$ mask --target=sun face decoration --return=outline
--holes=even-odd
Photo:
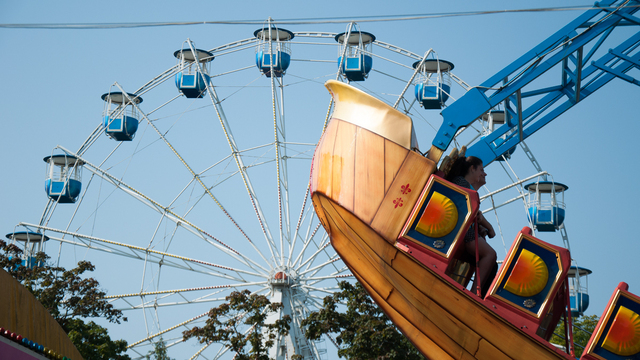
[[[424,211],[417,224],[416,229],[421,234],[434,238],[438,238],[449,234],[456,226],[458,219],[458,212],[456,207],[452,200],[440,193],[434,191]]]
[[[602,345],[603,348],[615,354],[622,356],[630,356],[640,352],[640,315],[629,309],[621,305]]]
[[[548,269],[544,261],[537,255],[523,248],[516,263],[504,287],[504,289],[518,296],[526,297],[536,295],[544,289],[547,283],[549,275]]]

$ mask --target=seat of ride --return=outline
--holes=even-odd
[[[624,359],[640,359],[640,327],[637,322],[640,317],[640,297],[629,292],[629,287],[627,283],[621,282],[614,291],[584,350],[581,360]]]
[[[532,336],[537,336],[548,341],[568,302],[568,284],[567,276],[570,265],[569,250],[546,243],[534,237],[530,228],[526,227],[517,234],[512,246],[492,283],[487,285],[482,293],[489,292],[485,297],[477,297],[476,300]],[[475,218],[478,208],[478,194],[473,190],[457,186],[435,174],[431,176],[397,240],[396,246],[428,269],[440,275],[443,279],[463,292],[475,296],[475,289],[467,290],[466,286],[475,270],[475,259],[464,250],[464,237]]]

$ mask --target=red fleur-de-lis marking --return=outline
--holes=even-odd
[[[401,187],[401,193],[404,194],[410,193],[412,191],[409,186],[411,184],[407,183],[409,184],[403,185]]]
[[[398,198],[392,202],[395,204],[394,208],[402,207],[403,206],[403,202],[402,198]]]

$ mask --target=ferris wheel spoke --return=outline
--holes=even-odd
[[[219,359],[223,355],[230,350],[230,347],[226,344],[219,348],[216,354],[213,359]],[[209,342],[203,346],[200,350],[193,355],[190,359],[195,359],[199,357],[204,350],[215,342]],[[236,314],[230,319],[235,319],[239,320],[243,318],[246,314],[246,312]],[[244,332],[245,335],[254,329],[254,325]],[[209,313],[208,312],[206,313],[199,316],[201,317]],[[187,327],[185,323],[183,326]],[[141,342],[147,341],[146,339]],[[160,335],[158,334],[153,337]]]
[[[129,307],[119,307],[118,310],[125,311],[136,311],[153,308],[156,312],[158,308],[163,307],[208,302],[220,302],[224,301],[226,297],[214,297],[223,291],[222,290],[192,299],[188,299],[184,294],[179,292],[170,294],[159,297],[152,295],[152,299],[147,299],[143,296],[140,296],[141,303],[135,304],[126,298],[116,299],[111,299],[109,303],[116,303],[120,300],[126,303]],[[166,299],[171,296],[176,296],[180,298],[179,300],[170,302]],[[157,300],[162,300],[165,302],[160,302]]]
[[[509,189],[513,187],[515,187],[523,183],[531,180],[538,177],[548,175],[548,173],[549,172],[543,171],[541,172],[540,172],[525,178],[512,183],[512,184],[503,187],[497,190],[488,193],[480,197],[480,201],[481,201],[489,197]]]
[[[274,259],[277,252],[277,248],[274,241],[257,198],[249,176],[232,133],[225,114],[214,87],[211,83],[207,83],[207,92],[214,107],[232,154],[235,160],[246,190],[253,207],[271,254]],[[266,263],[269,263],[261,252],[252,244]]]
[[[136,259],[142,261],[147,261],[180,269],[185,270],[193,271],[229,280],[244,281],[240,274],[259,277],[263,277],[267,275],[263,273],[257,273],[207,262],[182,256],[112,241],[92,236],[46,227],[25,223],[19,225],[29,228],[34,228],[50,232],[68,235],[80,240],[76,241],[50,236],[51,240],[67,243],[73,245],[101,251],[117,255]],[[238,277],[231,276],[229,273],[236,273]],[[94,242],[102,244],[104,246],[97,246]],[[179,259],[180,262],[166,259]]]
[[[135,305],[129,308],[120,308],[117,310],[126,311],[139,310],[149,308],[161,308],[165,307],[186,305],[202,303],[221,302],[225,300],[226,296],[215,298],[211,298],[208,296],[204,296],[197,299],[190,300],[185,298],[181,301],[180,300],[176,301],[160,303],[151,300],[139,305]]]
[[[321,281],[331,279],[336,279],[340,277],[350,277],[354,276],[352,274],[342,275],[337,275],[343,272],[348,271],[348,268],[344,267],[346,268],[341,269],[337,272],[330,275],[324,276],[314,276],[306,277],[306,280],[308,280],[310,284],[314,284]]]
[[[315,228],[311,236],[307,237],[302,249],[301,250],[296,259],[291,266],[294,267],[298,266],[298,268],[299,268],[303,265],[297,266],[299,265],[296,264],[303,259],[307,248],[312,242],[315,243],[314,238],[321,225],[322,224],[318,223]],[[325,233],[324,232],[321,242],[325,241],[325,240],[329,236]],[[311,226],[311,222],[310,225],[308,226]]]
[[[94,174],[102,178],[139,201],[160,213],[165,215],[167,219],[172,221],[223,252],[233,257],[237,260],[254,270],[268,272],[265,268],[247,256],[229,246],[215,237],[201,229],[173,211],[169,207],[161,205],[157,202],[105,171],[83,159],[86,168]]]
[[[39,223],[41,225],[45,225],[49,220],[52,213],[53,208],[56,206],[57,202],[49,198],[41,215]]]
[[[302,287],[308,290],[312,290],[318,292],[323,292],[332,295],[336,292],[335,291],[331,291],[331,289],[336,290],[340,289],[339,288],[339,287],[322,288],[309,286],[307,285],[303,285]]]
[[[268,263],[262,254],[244,231],[228,212],[217,199],[210,190],[203,182],[198,174],[193,171],[193,170],[166,138],[146,115],[138,106],[138,104],[130,99],[128,94],[122,89],[118,83],[115,83],[132,105],[155,131],[158,135],[167,145],[183,164],[191,174],[223,212],[227,217],[256,250],[262,257]]]
[[[323,297],[322,297],[310,292],[307,292],[307,299],[315,304],[318,309],[322,309],[323,307],[324,298],[327,296]]]
[[[148,336],[145,338],[132,343],[127,346],[127,349],[135,348],[137,346],[145,342],[155,338],[176,329],[182,327],[203,317],[208,315],[209,311],[206,312],[185,321],[173,326],[163,330],[155,334]]]
[[[300,253],[296,259],[293,263],[292,267],[297,267],[295,268],[300,269],[310,261],[313,260],[313,255],[308,259],[299,265],[297,265],[299,261],[302,261],[308,247],[312,242],[317,245],[313,239],[319,228],[321,224],[317,224],[312,234],[305,243],[303,248]],[[323,244],[329,241],[329,236],[327,233],[323,233],[321,240],[320,238],[320,243]],[[317,250],[315,254],[319,254]]]
[[[309,78],[293,74],[288,74],[287,78],[288,77],[293,77],[298,79],[298,81],[292,82],[285,86],[286,87],[298,86],[309,82],[323,86],[327,79],[333,79],[335,74],[336,73],[330,73],[325,75],[324,75],[313,78]],[[294,59],[291,60],[294,61]]]
[[[336,280],[340,278],[353,277],[353,275],[351,274],[341,274],[343,273],[351,270],[346,266],[342,267],[344,268],[339,269],[332,273],[327,276],[327,279],[334,279]],[[315,277],[315,276],[319,270],[312,274],[308,277],[306,278],[310,279],[306,284],[312,286],[310,285],[315,285],[325,280],[323,277]]]
[[[298,274],[302,275],[324,268],[324,267],[342,259],[336,255],[336,256],[325,262],[315,267],[304,271]]]
[[[338,269],[334,261],[338,261],[342,259],[339,257],[340,256],[336,254],[328,258],[332,259],[328,261],[325,265],[321,267],[317,267],[315,271],[312,272],[309,276],[313,277],[314,276],[320,272],[321,270],[325,270],[324,267],[331,265],[334,269],[335,271],[330,275],[334,275],[339,274],[347,270],[347,268],[345,265],[342,269]]]
[[[399,77],[391,75],[391,74],[379,70],[373,69],[372,70],[372,71],[385,76],[392,79],[396,80],[403,83],[406,83],[406,79],[403,79]],[[404,96],[400,97],[404,100]],[[401,94],[403,95],[405,94]]]
[[[181,93],[177,95],[164,103],[158,106],[154,109],[150,111],[145,114],[146,116],[150,116],[152,114],[168,105],[177,99],[182,97],[183,96]]]
[[[210,342],[206,344],[195,353],[189,360],[192,360],[198,358],[202,352],[208,348],[214,342]]]
[[[320,252],[324,253],[327,258],[333,258],[340,257],[336,254],[329,253],[327,249],[330,244],[330,240],[328,234],[324,233],[319,244],[317,244],[313,241],[314,245],[316,245],[317,251],[308,259],[313,261],[305,261],[307,270],[313,263],[320,253]],[[305,265],[301,264],[300,268]]]
[[[298,236],[301,224],[302,224],[303,216],[305,220],[312,211],[312,206],[307,207],[307,200],[309,195],[310,187],[310,183],[306,188],[305,194],[303,198],[303,202],[296,226],[294,231],[292,244],[291,244],[288,257],[288,266],[291,266],[291,261],[295,247],[297,243]],[[312,217],[309,222],[309,225],[307,231],[307,236],[312,223]]]
[[[187,293],[189,292],[219,289],[238,288],[259,285],[264,285],[268,283],[267,281],[261,281],[259,282],[245,282],[236,284],[222,285],[211,286],[192,288],[179,289],[169,290],[155,291],[135,293],[124,294],[118,295],[111,295],[103,297],[103,299],[122,299],[130,297],[148,296],[155,295],[173,295],[179,293]]]
[[[289,202],[288,187],[288,183],[285,187],[285,195],[286,197],[285,202],[286,206],[287,237],[289,245],[288,261],[287,266],[292,266],[291,261],[299,238],[304,243],[306,242],[306,238],[301,237],[299,233],[301,225],[304,221],[308,220],[308,226],[306,235],[308,236],[312,225],[313,225],[313,219],[314,215],[312,206],[308,206],[307,202],[310,189],[310,185],[307,185],[303,198],[299,216],[294,230],[293,231],[293,235],[291,235],[289,215],[290,212],[288,206]],[[287,159],[294,158],[286,154],[281,157],[283,160],[283,165],[287,167]],[[312,145],[310,144],[297,144],[300,145]],[[285,177],[287,173],[285,170]]]
[[[140,109],[137,104],[129,99],[129,100],[147,122],[174,153],[192,175],[197,182],[202,186],[204,190],[216,203],[248,241],[253,244],[252,242],[236,222],[215,197],[208,187],[204,185],[199,175],[194,172],[191,168],[153,123]],[[262,269],[267,270],[247,257],[245,257],[225,244],[207,234],[210,237],[219,242],[230,250],[241,256],[246,260],[248,260]],[[166,207],[163,207],[151,200],[158,208],[156,209],[166,211],[179,218],[181,218],[171,211]],[[142,195],[146,200],[150,200],[150,199],[139,192],[135,192],[139,195]],[[205,233],[188,222],[186,222],[194,227],[200,232]],[[130,96],[123,91],[124,95],[128,98]],[[110,176],[111,180],[120,181]],[[123,90],[118,83],[115,84],[122,90]],[[183,219],[176,223],[182,224]],[[119,187],[112,181],[110,182]],[[106,174],[103,170],[102,172]],[[129,188],[133,190],[130,186]]]
[[[283,79],[276,76],[271,76],[270,80],[272,99],[272,106],[274,133],[275,154],[276,164],[276,175],[278,199],[278,212],[280,239],[280,264],[284,263],[284,237],[290,244],[291,240],[289,230],[289,214],[288,181],[287,158],[286,147],[281,144],[286,141],[285,116],[283,111],[284,107],[284,102]],[[278,81],[280,91],[279,98],[276,87],[276,81]],[[273,62],[271,62],[271,73],[274,74]],[[269,47],[273,46],[270,39]],[[269,53],[274,53],[272,48]]]
[[[364,51],[363,53],[376,58],[392,63],[409,70],[415,70],[412,66],[392,60],[375,53],[369,52]],[[385,74],[406,84],[407,80],[408,79],[402,79],[396,76],[384,73],[384,74]],[[409,84],[414,79],[412,78],[410,78]],[[372,69],[372,71],[377,71],[374,69]],[[379,73],[383,73],[383,72],[378,71]]]
[[[299,269],[305,266],[305,264],[308,268],[304,270],[308,270],[309,266],[311,266],[315,260],[320,254],[324,252],[324,251],[330,244],[330,242],[326,241],[325,243],[318,247],[318,248],[306,261],[301,264],[298,268]]]

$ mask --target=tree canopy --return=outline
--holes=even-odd
[[[157,360],[174,360],[168,356],[167,348],[165,343],[162,337],[160,337],[159,340],[154,343],[154,349],[150,351],[149,352],[146,357],[147,359],[152,360],[150,359]]]
[[[83,278],[82,275],[95,269],[89,261],[80,261],[76,267],[70,270],[48,264],[49,256],[42,252],[35,254],[35,266],[24,266],[21,260],[23,251],[17,246],[0,240],[0,265],[32,293],[42,304],[68,335],[85,360],[102,359],[115,359],[119,360],[130,359],[129,355],[120,355],[126,350],[127,342],[123,340],[112,341],[105,328],[92,321],[87,323],[82,319],[91,318],[103,318],[110,322],[119,324],[127,319],[120,310],[116,309],[103,298],[107,294],[100,289],[98,281],[92,278]]]
[[[353,360],[376,359],[381,360],[410,359],[425,359],[418,351],[396,327],[373,301],[364,288],[359,283],[355,284],[343,281],[339,283],[340,291],[324,298],[323,307],[319,311],[311,313],[306,319],[302,321],[302,325],[307,327],[306,336],[312,340],[317,340],[323,335],[337,334],[335,339],[340,348],[338,352],[338,356]],[[346,311],[342,311],[344,307],[340,305],[346,302]]]
[[[573,325],[574,349],[576,357],[580,358],[599,320],[599,318],[595,315],[591,315],[587,316],[582,316],[573,318]],[[561,320],[558,325],[550,341],[551,343],[563,346],[565,346],[565,328],[564,321]],[[561,335],[561,337],[555,334]]]
[[[269,360],[268,351],[275,343],[279,335],[288,335],[290,318],[287,314],[273,323],[266,323],[268,316],[283,307],[281,303],[271,303],[267,296],[252,294],[248,289],[241,292],[235,291],[225,298],[227,302],[210,310],[205,325],[201,327],[196,327],[183,332],[183,339],[187,340],[194,337],[198,339],[200,343],[221,342],[228,344],[230,350],[236,353],[235,360]],[[299,358],[295,354],[292,359]]]

